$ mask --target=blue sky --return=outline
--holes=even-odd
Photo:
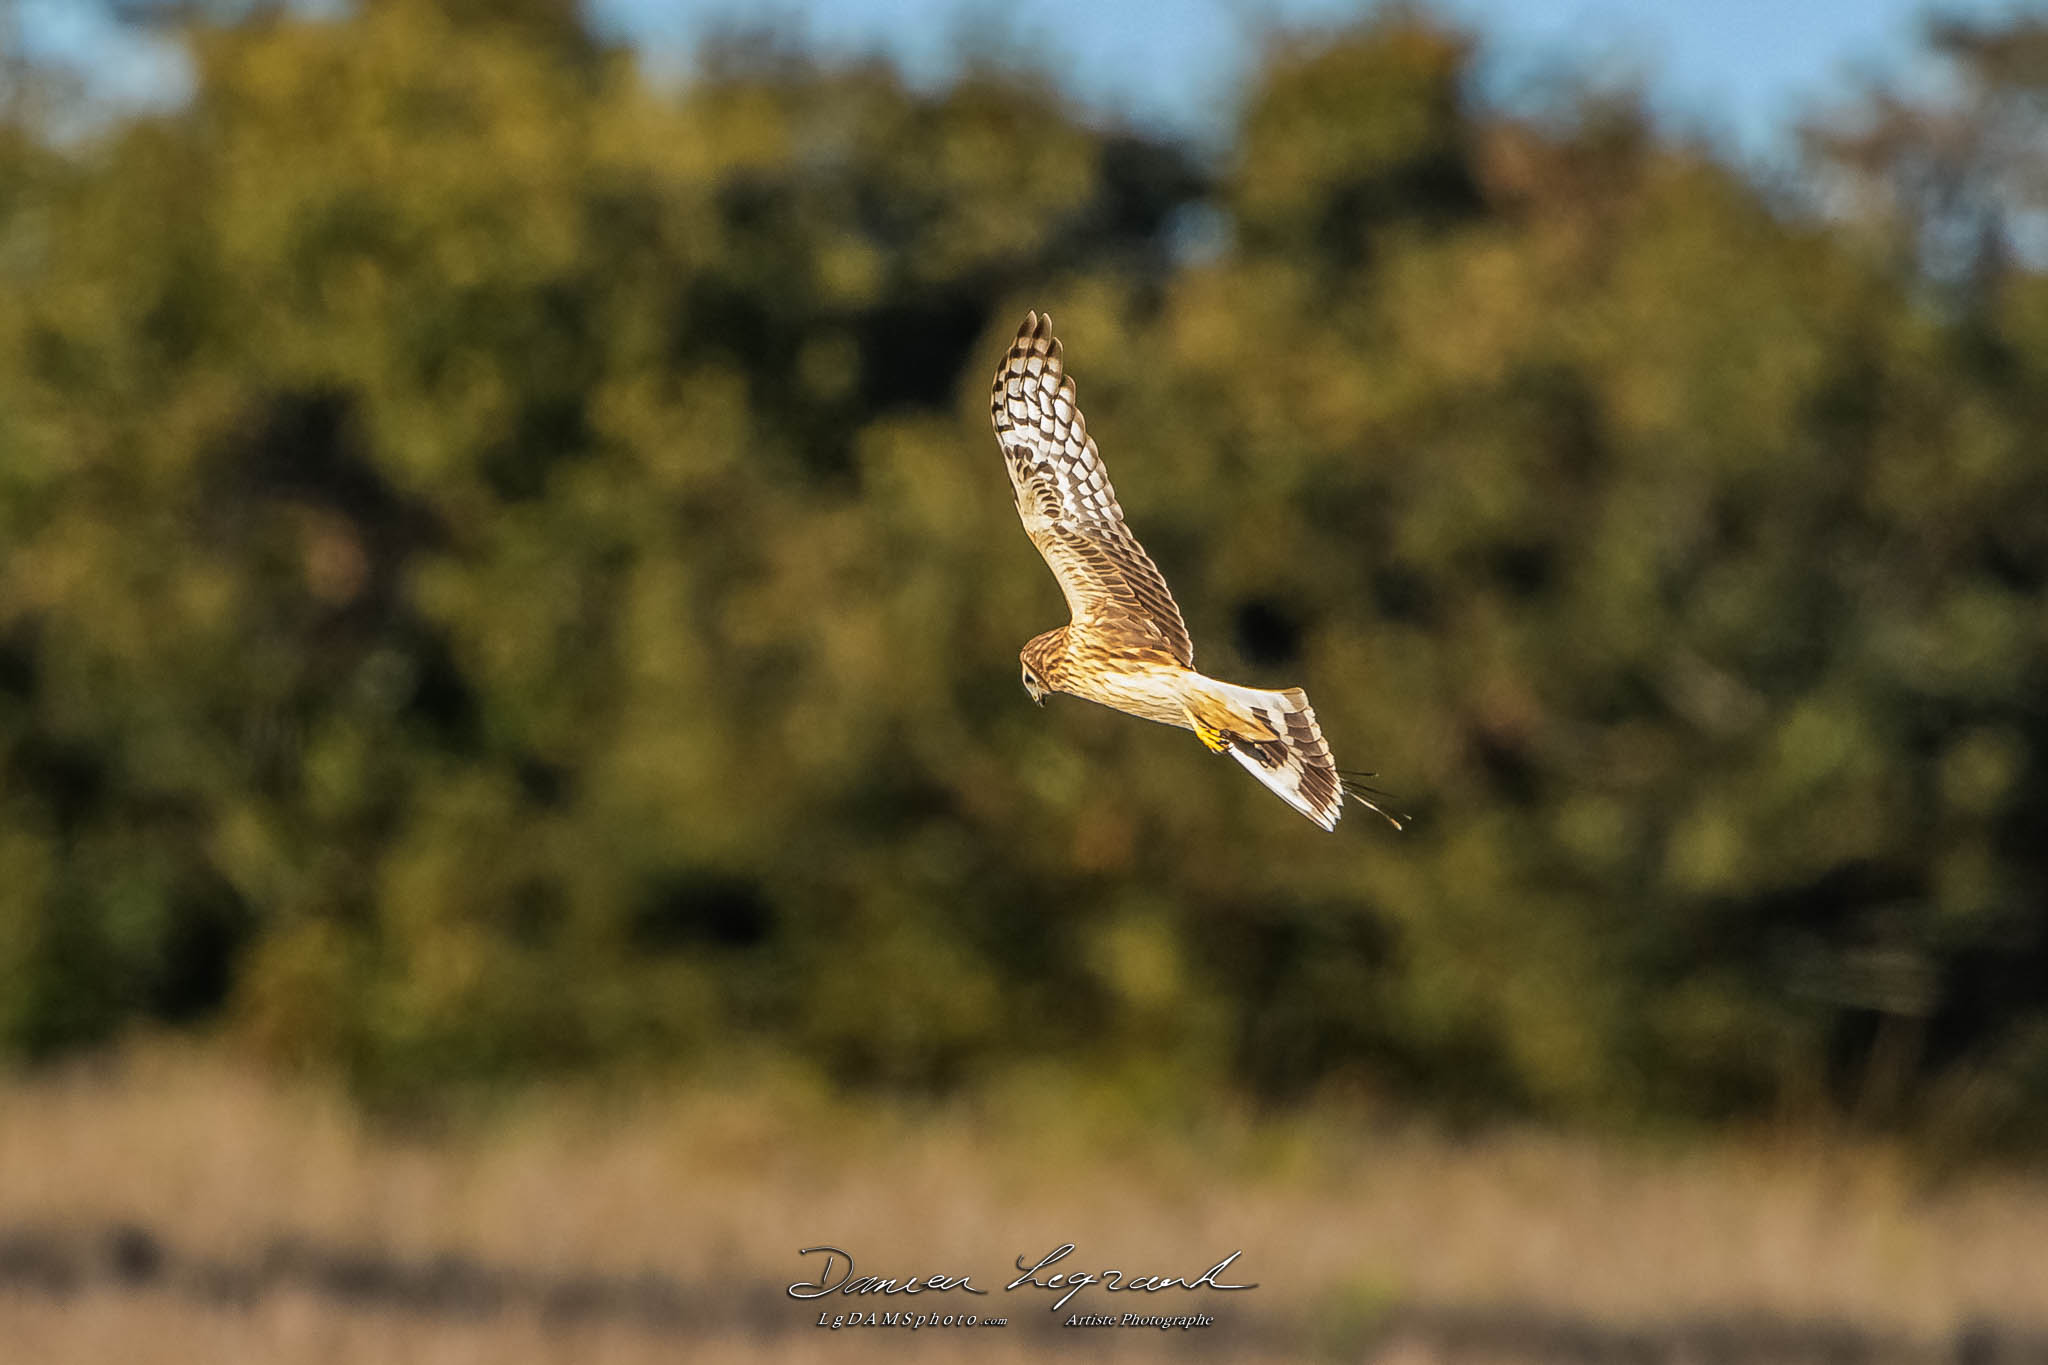
[[[886,51],[920,81],[941,81],[967,49],[1021,52],[1059,72],[1079,102],[1152,129],[1212,136],[1224,130],[1266,24],[1335,25],[1369,11],[1371,4],[1341,0],[1056,0],[1046,4],[971,0],[587,0],[605,29],[639,43],[660,70],[687,73],[694,44],[721,25],[767,16],[820,51],[845,54]],[[1705,132],[1752,156],[1780,153],[1798,117],[1852,90],[1864,72],[1912,77],[1927,0],[1439,0],[1434,6],[1482,35],[1487,89],[1511,97],[1568,70],[1643,87],[1669,125]],[[33,53],[81,73],[94,93],[115,100],[173,100],[185,86],[176,52],[119,32],[91,0],[18,0],[24,41]],[[1979,16],[2048,11],[2048,0],[1951,0],[1943,10]],[[334,8],[337,0],[314,0],[310,7]]]
[[[1658,112],[1675,127],[1704,131],[1752,155],[1778,152],[1801,115],[1854,90],[1859,76],[1876,71],[1913,79],[1929,0],[1439,0],[1430,7],[1467,25],[1481,36],[1486,88],[1503,96],[1536,89],[1566,70],[1645,88]],[[835,52],[887,51],[916,75],[937,80],[953,67],[963,39],[1029,51],[1066,74],[1076,95],[1091,105],[1153,127],[1213,133],[1225,127],[1265,24],[1330,25],[1369,13],[1373,4],[1350,0],[1059,0],[1045,5],[973,0],[593,0],[593,13],[613,31],[630,35],[657,58],[683,67],[694,42],[721,22],[772,14],[816,47]],[[1985,17],[2025,10],[2048,13],[2048,0],[1952,0],[1943,11]]]

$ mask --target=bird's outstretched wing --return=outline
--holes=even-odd
[[[1029,313],[993,381],[991,417],[1005,456],[1023,526],[1058,580],[1076,624],[1106,627],[1158,647],[1184,666],[1192,667],[1192,644],[1178,606],[1156,566],[1128,528],[1076,399],[1073,379],[1064,373],[1061,344],[1053,337],[1051,317]]]

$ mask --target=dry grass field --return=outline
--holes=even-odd
[[[323,1361],[432,1362],[959,1359],[1000,1362],[1064,1352],[1122,1358],[1473,1360],[2032,1359],[2048,1357],[2048,1180],[1988,1172],[1928,1181],[1896,1152],[1768,1137],[1706,1149],[1605,1143],[1518,1131],[1464,1139],[1329,1114],[1283,1121],[1225,1114],[1166,1133],[1097,1098],[1017,1093],[936,1107],[872,1110],[778,1085],[631,1097],[538,1092],[428,1133],[369,1121],[331,1089],[279,1082],[206,1055],[149,1050],[0,1084],[0,1338],[6,1359],[45,1362]],[[782,1288],[815,1268],[797,1249],[820,1242],[854,1251],[862,1274],[966,1273],[992,1294],[915,1307],[1008,1317],[1008,1328],[828,1331]],[[1195,1275],[1234,1249],[1247,1292],[1109,1296],[1093,1287],[1057,1315],[1042,1291],[1002,1292],[1014,1259],[1072,1242],[1074,1267]],[[1196,1331],[1064,1329],[1070,1312],[1208,1312],[1216,1325]]]

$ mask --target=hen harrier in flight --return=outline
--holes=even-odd
[[[1021,651],[1023,686],[1040,705],[1047,691],[1064,692],[1154,721],[1191,729],[1214,752],[1228,754],[1289,804],[1326,830],[1334,830],[1346,793],[1400,828],[1402,822],[1338,772],[1304,691],[1261,691],[1212,679],[1194,670],[1192,643],[1176,602],[1157,568],[1127,526],[1092,437],[1088,436],[1049,316],[1032,313],[1026,319],[994,379],[990,410],[1025,530],[1057,578],[1071,611],[1071,622],[1033,638]]]

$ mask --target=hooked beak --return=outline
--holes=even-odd
[[[1042,708],[1044,704],[1045,691],[1028,683],[1024,686],[1027,694],[1034,703]]]

